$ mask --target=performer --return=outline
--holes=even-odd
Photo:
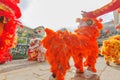
[[[118,35],[110,37],[108,39],[103,41],[103,44],[101,53],[104,57],[106,61],[106,64],[109,65],[110,65],[110,62],[114,62],[116,64],[120,64],[119,56],[120,58],[119,53],[120,51],[119,50],[120,46],[119,48],[119,38],[120,36]],[[120,0],[111,0],[113,1],[104,6],[99,9],[98,9],[88,12],[83,11],[83,15],[84,17],[95,18],[107,13],[108,13],[117,9],[119,9],[120,5]]]
[[[81,48],[78,54],[79,56],[82,60],[78,62],[80,62],[81,62],[82,66],[88,67],[87,68],[88,71],[86,72],[83,71],[83,69],[81,69],[77,67],[76,67],[77,69],[76,74],[74,78],[74,80],[79,77],[79,79],[81,75],[84,79],[89,79],[93,78],[92,76],[96,76],[98,77],[94,77],[96,79],[94,80],[99,80],[99,76],[97,74],[93,74],[96,72],[96,68],[95,67],[98,56],[98,51],[99,53],[97,39],[99,37],[100,33],[99,33],[102,28],[102,24],[101,21],[94,18],[85,18],[79,19],[78,17],[77,22],[79,22],[78,30],[77,28],[75,31],[75,32],[78,36],[80,41],[79,45],[80,43],[81,47]],[[79,57],[76,55],[75,58],[72,59],[77,59],[76,57]],[[83,63],[83,59],[85,59],[85,62]],[[87,76],[89,75],[89,77],[85,77]],[[76,65],[80,65],[80,63],[79,64]],[[75,55],[74,53],[73,55]]]
[[[75,33],[68,32],[67,30],[61,31],[63,30],[60,30],[56,32],[50,29],[46,28],[45,31],[47,36],[44,38],[42,42],[44,47],[47,49],[46,54],[46,58],[49,63],[51,67],[52,77],[51,75],[50,80],[64,80],[65,75],[67,70],[70,68],[69,61],[70,57],[72,57],[74,61],[75,64],[74,64],[77,70],[76,72],[79,73],[84,73],[84,66],[87,66],[89,71],[96,72],[95,64],[98,56],[98,45],[96,40],[99,35],[99,31],[102,29],[102,25],[101,24],[98,20],[94,19],[85,18],[81,20],[83,20],[83,24],[90,24],[88,25],[80,26],[80,28],[76,30],[75,29]],[[83,63],[83,59],[85,58],[86,59],[85,63]],[[87,21],[92,21],[92,23]]]
[[[113,1],[104,6],[98,9],[88,12],[83,11],[82,10],[83,14],[84,17],[95,18],[110,12],[115,10],[119,8],[120,6],[120,0],[111,0]]]
[[[17,3],[19,3],[19,0],[0,0],[0,64],[4,63],[9,60],[12,60],[12,57],[9,52],[10,48],[11,48],[15,45],[14,42],[15,44],[15,39],[16,27],[17,25],[21,25],[21,24],[17,19],[21,17],[21,13],[19,7],[18,8]]]
[[[36,61],[41,62],[45,61],[45,51],[46,51],[42,44],[40,39],[38,38],[34,38],[30,40],[30,43],[28,51],[28,59],[29,61],[33,61],[38,60]]]
[[[64,80],[64,75],[65,77],[66,71],[70,68],[69,61],[70,55],[69,51],[70,52],[68,47],[63,38],[65,37],[63,36],[68,34],[68,32],[60,31],[55,32],[52,30],[47,28],[45,29],[46,35],[46,36],[43,40],[42,42],[44,47],[47,49],[46,54],[46,58],[49,63],[51,67],[52,77],[51,75],[50,80],[55,80],[53,79],[58,80]]]

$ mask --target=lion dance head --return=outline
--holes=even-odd
[[[19,7],[17,5],[19,2],[19,0],[0,0],[0,64],[3,63],[4,63],[9,60],[12,60],[12,58],[9,52],[10,48],[12,48],[15,42],[16,28],[17,25],[21,25],[21,24],[17,19],[21,17],[21,13]]]

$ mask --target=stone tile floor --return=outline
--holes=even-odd
[[[25,59],[21,59],[23,60],[13,60],[12,62],[8,62],[4,64],[0,65],[0,80],[49,80],[49,77],[51,74],[49,70],[50,67],[48,63],[46,62],[38,63],[35,61],[30,62]],[[100,80],[120,80],[120,66],[112,64],[110,65],[112,66],[107,66],[104,61],[103,57],[99,57],[99,58],[96,65],[97,71],[97,75],[100,76]],[[73,78],[75,74],[74,62],[72,60],[72,59],[70,60],[71,68],[67,73],[65,79],[66,80],[71,80],[72,77],[72,80],[74,80]],[[90,79],[82,79],[79,78],[77,79],[76,80],[92,80]]]

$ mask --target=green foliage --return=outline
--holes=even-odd
[[[17,39],[19,40],[17,40],[19,44],[24,44],[25,42],[25,41],[19,38]]]

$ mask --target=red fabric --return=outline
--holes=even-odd
[[[20,0],[14,0],[18,3],[20,3]]]
[[[5,11],[4,11],[0,9],[0,16],[5,16],[7,18],[14,18],[14,15],[9,12]]]

